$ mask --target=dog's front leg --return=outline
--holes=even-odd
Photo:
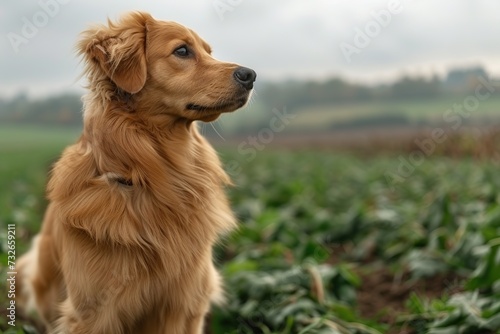
[[[71,279],[66,280],[68,296],[61,306],[61,317],[58,322],[58,329],[57,334],[116,334],[129,333],[132,325],[143,312],[143,306],[140,302],[141,298],[140,289],[127,288],[129,281],[128,276],[118,278],[113,271],[107,271],[103,269],[99,272],[108,276],[86,276],[82,273],[74,272]],[[131,287],[138,287],[138,284],[132,284]]]
[[[84,304],[77,307],[74,306],[70,298],[67,298],[61,307],[62,315],[60,319],[58,320],[56,328],[51,334],[120,334],[125,332],[124,329],[123,323],[119,317],[117,308],[113,307],[103,307],[103,305],[98,305]]]

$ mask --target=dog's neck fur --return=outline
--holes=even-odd
[[[113,192],[123,193],[127,200],[128,205],[134,205],[132,198],[144,203],[144,211],[141,217],[131,217],[140,225],[132,224],[144,232],[122,231],[111,232],[120,225],[100,225],[93,228],[81,226],[75,220],[74,227],[87,229],[94,240],[105,240],[107,235],[114,234],[114,240],[118,240],[123,244],[144,247],[152,243],[158,248],[165,247],[157,236],[168,234],[172,224],[189,228],[193,244],[200,235],[215,241],[218,235],[235,227],[235,221],[224,193],[224,186],[230,183],[230,179],[224,171],[214,150],[198,132],[195,124],[189,121],[143,108],[139,100],[134,97],[125,101],[119,99],[120,95],[116,95],[109,91],[99,96],[93,89],[84,98],[85,113],[83,134],[77,145],[78,158],[77,175],[64,182],[49,184],[49,198],[53,201],[62,203],[78,194],[94,179],[99,179],[108,174],[118,175],[130,182],[131,186],[116,183],[111,185]],[[149,225],[149,221],[158,221],[158,216],[150,216],[156,211],[173,221],[164,225]],[[53,176],[59,177],[57,164]],[[71,185],[71,187],[59,188],[63,184]]]
[[[141,94],[133,95],[120,90],[109,79],[100,81],[100,88],[89,92],[84,99],[84,126],[82,139],[85,145],[89,145],[92,149],[96,158],[100,172],[112,172],[133,179],[134,183],[145,185],[148,181],[147,177],[141,178],[139,174],[134,178],[134,169],[141,169],[140,162],[140,158],[147,158],[147,151],[154,155],[154,161],[165,160],[164,163],[180,155],[189,160],[196,156],[196,144],[201,139],[196,126],[192,121],[169,114],[165,107],[159,101],[154,104],[142,102]],[[133,157],[133,150],[141,147],[144,151]],[[101,87],[106,86],[106,91]],[[224,183],[228,180],[224,178]]]

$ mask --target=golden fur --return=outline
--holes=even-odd
[[[202,332],[204,318],[212,301],[221,299],[221,281],[212,261],[212,247],[219,235],[234,228],[235,222],[223,189],[230,181],[223,169],[215,152],[197,130],[195,120],[212,121],[222,113],[232,111],[244,105],[248,99],[256,74],[247,68],[244,86],[234,77],[239,65],[215,60],[207,43],[192,31],[176,23],[157,21],[148,14],[136,12],[125,16],[119,21],[93,27],[83,33],[77,49],[84,59],[89,92],[84,99],[84,130],[77,143],[67,148],[54,167],[48,185],[49,206],[40,232],[30,251],[18,261],[19,304],[34,307],[41,317],[49,333],[93,334],[146,333],[192,334]]]

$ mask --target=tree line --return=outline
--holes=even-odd
[[[317,106],[376,101],[421,99],[432,99],[452,94],[468,94],[474,92],[480,80],[488,77],[485,70],[479,67],[468,69],[458,69],[450,71],[446,77],[442,79],[436,76],[429,78],[404,76],[393,84],[372,86],[350,82],[340,78],[334,78],[324,81],[303,81],[263,82],[256,85],[257,93],[255,97],[257,104],[269,110],[276,107],[285,106],[292,112],[308,106]],[[0,122],[3,124],[7,123],[55,125],[73,126],[78,127],[82,125],[82,107],[81,96],[74,94],[67,94],[40,99],[30,99],[26,94],[22,93],[10,99],[0,99]]]
[[[392,84],[371,86],[349,82],[339,78],[333,78],[322,82],[316,81],[291,81],[280,83],[264,83],[258,92],[258,96],[266,105],[275,106],[285,105],[292,109],[315,105],[330,105],[360,102],[397,100],[414,100],[433,99],[448,95],[466,95],[474,92],[483,79],[488,80],[488,75],[482,67],[466,69],[458,69],[450,71],[446,77],[442,79],[437,76],[431,78],[404,76]]]
[[[82,107],[81,96],[74,94],[66,94],[39,99],[30,99],[25,93],[21,93],[11,99],[7,100],[0,100],[0,120],[1,124],[26,124],[49,125],[59,125],[79,127],[82,125]]]

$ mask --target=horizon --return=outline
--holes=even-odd
[[[278,85],[292,82],[295,83],[317,83],[322,84],[332,80],[340,80],[348,84],[363,86],[371,88],[390,86],[405,78],[429,80],[437,76],[441,81],[445,81],[449,73],[453,71],[459,71],[463,70],[468,71],[478,69],[483,69],[488,75],[491,81],[500,81],[500,74],[494,75],[485,67],[479,64],[472,65],[456,66],[450,67],[439,73],[437,72],[426,74],[421,72],[415,73],[411,73],[411,71],[404,71],[390,80],[384,80],[369,82],[346,77],[347,76],[335,75],[320,77],[296,77],[270,78],[261,80],[256,82],[256,86],[269,83]],[[80,87],[74,89],[56,90],[39,94],[34,94],[27,89],[21,89],[7,95],[0,92],[0,100],[11,100],[20,96],[25,96],[31,100],[44,99],[66,95],[81,95],[85,94],[87,90],[79,80]],[[258,89],[255,91],[258,93]]]

